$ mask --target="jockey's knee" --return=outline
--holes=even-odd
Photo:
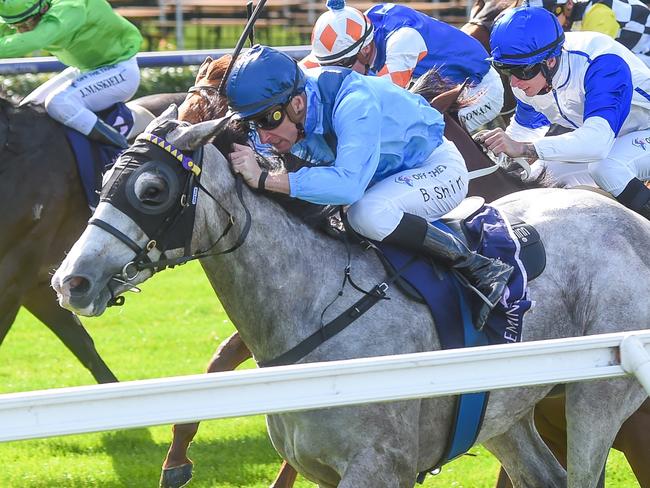
[[[347,214],[348,222],[356,232],[365,237],[377,241],[381,241],[395,230],[401,219],[403,212],[395,209],[388,201],[383,198],[366,194],[363,198],[352,205],[348,210]]]
[[[635,175],[631,174],[628,168],[613,159],[606,159],[597,162],[589,163],[588,168],[589,174],[597,185],[604,190],[616,197],[620,195],[630,181]]]
[[[96,115],[85,107],[78,100],[66,90],[52,93],[45,100],[44,105],[49,115],[54,119],[86,135],[90,133],[97,119]]]

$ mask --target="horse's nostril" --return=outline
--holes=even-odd
[[[85,278],[78,276],[74,276],[69,278],[66,282],[69,286],[70,294],[73,295],[77,295],[77,296],[86,294],[90,289],[90,282]]]

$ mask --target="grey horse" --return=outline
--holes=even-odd
[[[648,222],[617,203],[592,192],[581,190],[541,189],[521,192],[499,199],[494,205],[536,226],[547,248],[547,271],[530,284],[530,295],[537,303],[525,318],[524,340],[537,340],[646,328],[650,322],[650,258],[646,251],[650,233]],[[270,199],[244,188],[243,198],[252,216],[252,227],[242,247],[230,254],[203,258],[201,263],[218,297],[257,361],[266,361],[278,356],[321,327],[321,313],[337,296],[347,255],[344,244],[311,228]],[[443,452],[453,416],[453,398],[446,397],[346,407],[267,416],[267,426],[275,449],[303,475],[324,488],[413,487],[417,473],[435,464]],[[532,406],[549,392],[551,386],[492,391],[478,440],[497,456],[517,487],[595,487],[613,440],[622,422],[639,407],[647,395],[633,378],[567,384],[568,470],[564,471],[537,434],[532,421]],[[354,323],[305,357],[304,363],[435,350],[440,347],[428,310],[391,288],[390,299],[379,303]],[[133,248],[101,228],[91,225],[85,230],[51,280],[61,305],[82,315],[100,315],[112,297],[107,285],[134,257]],[[229,221],[225,208],[234,214],[234,230],[216,246],[218,250],[231,246],[246,219],[227,160],[211,144],[204,148],[202,184],[220,204],[202,192],[198,201],[192,239],[192,250],[205,249],[218,240]],[[173,127],[164,137],[174,145],[188,150],[207,143],[222,129],[223,121],[211,121],[188,127],[172,121],[177,114],[173,108],[149,126],[150,131],[165,121]],[[130,217],[107,202],[101,202],[94,214],[144,248],[150,239]],[[368,289],[386,277],[375,254],[352,248],[352,271],[355,281]],[[168,182],[153,170],[140,174],[138,197],[165,204],[164,191]],[[360,295],[349,289],[326,311],[325,322],[349,307]],[[147,279],[152,272],[146,269],[115,290],[118,294]],[[155,261],[161,253],[154,247],[148,254]],[[116,165],[115,172],[125,167],[124,156]],[[182,248],[169,255],[181,256]]]

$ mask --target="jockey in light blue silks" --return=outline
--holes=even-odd
[[[412,80],[419,77],[435,66],[441,75],[451,81],[460,84],[466,80],[470,82],[465,94],[470,103],[459,111],[459,119],[470,133],[497,117],[503,105],[504,89],[500,78],[487,59],[487,52],[477,40],[458,29],[406,6],[389,3],[375,5],[363,14],[359,10],[345,5],[344,0],[328,0],[327,5],[329,10],[321,15],[315,24],[312,35],[312,52],[300,63],[307,68],[323,65],[347,66],[363,74],[373,74],[391,79],[395,83],[406,88]]]
[[[475,325],[482,326],[490,310],[500,299],[512,270],[510,266],[472,252],[457,238],[429,224],[457,206],[467,194],[468,175],[464,160],[454,145],[443,137],[444,123],[441,115],[420,96],[409,93],[385,79],[363,76],[347,68],[335,67],[311,70],[307,76],[294,60],[285,54],[266,46],[255,46],[237,60],[226,82],[226,93],[231,112],[248,121],[255,127],[263,144],[271,144],[280,153],[291,151],[297,143],[323,154],[329,152],[332,163],[328,166],[306,167],[295,172],[270,175],[259,168],[252,148],[236,144],[229,157],[235,172],[240,173],[250,187],[282,193],[317,204],[350,205],[347,218],[354,229],[368,238],[400,245],[424,252],[459,271],[484,295],[486,302],[475,319]]]
[[[476,138],[494,152],[512,157],[525,157],[568,165],[572,163],[589,163],[589,171],[595,182],[624,205],[650,220],[650,190],[640,181],[650,179],[650,69],[623,45],[602,34],[587,32],[564,32],[555,15],[539,7],[520,7],[507,11],[495,24],[491,35],[492,63],[497,69],[510,76],[510,82],[517,100],[516,114],[505,133],[500,129],[480,132]],[[574,130],[563,135],[544,137],[551,122]]]

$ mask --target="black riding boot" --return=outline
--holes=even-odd
[[[458,271],[469,283],[481,298],[482,303],[474,318],[474,324],[477,329],[482,329],[492,308],[497,304],[504,292],[509,278],[513,270],[511,266],[496,259],[489,258],[472,251],[458,238],[441,230],[430,224],[420,217],[409,214],[405,214],[395,231],[385,238],[384,241],[400,245],[420,252],[424,252],[440,262]]]
[[[629,182],[624,190],[615,198],[625,206],[638,213],[646,219],[650,220],[650,189],[647,188],[643,182],[635,178]]]
[[[88,135],[88,138],[102,143],[116,146],[116,147],[124,149],[128,148],[128,143],[126,137],[124,136],[114,128],[109,125],[100,119],[97,119],[97,121]]]

